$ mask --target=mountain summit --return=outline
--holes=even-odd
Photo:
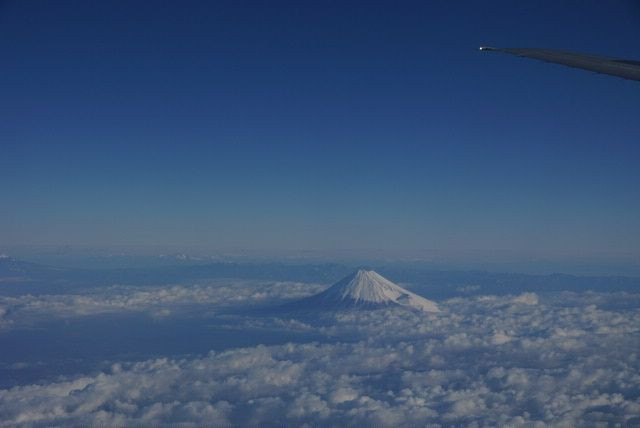
[[[300,300],[294,304],[299,308],[307,307],[318,309],[369,308],[374,308],[397,305],[416,309],[427,312],[438,312],[439,310],[436,304],[397,285],[371,270],[359,270],[344,278],[326,290],[313,296]]]

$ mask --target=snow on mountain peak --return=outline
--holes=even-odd
[[[359,270],[344,278],[326,290],[318,294],[302,300],[300,303],[328,309],[350,307],[379,307],[393,305],[398,305],[417,309],[428,312],[435,312],[439,311],[436,304],[397,285],[371,270]]]

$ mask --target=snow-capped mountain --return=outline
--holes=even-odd
[[[326,290],[320,293],[293,303],[290,307],[317,309],[372,308],[376,308],[397,305],[429,312],[438,312],[439,310],[436,304],[397,285],[371,270],[360,270],[344,278]]]

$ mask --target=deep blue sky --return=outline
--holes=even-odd
[[[640,4],[634,1],[426,2],[233,2],[70,1],[0,2],[0,241],[4,244],[111,244],[204,245],[214,248],[290,249],[495,250],[565,253],[620,252],[640,256],[640,83],[477,50],[480,45],[559,48],[640,60]]]

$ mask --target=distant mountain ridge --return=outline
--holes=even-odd
[[[3,253],[0,258],[0,295],[9,296],[28,294],[46,294],[119,284],[143,286],[151,286],[181,283],[186,284],[224,278],[276,281],[290,281],[321,284],[331,284],[353,272],[353,266],[335,263],[247,262],[218,262],[120,268],[104,268],[51,265],[22,260]],[[622,291],[629,292],[640,292],[640,277],[608,276],[583,276],[567,274],[531,274],[460,270],[439,270],[407,263],[376,265],[376,271],[403,283],[411,284],[412,291],[440,300],[458,296],[515,294],[525,292],[587,291],[606,292]]]

